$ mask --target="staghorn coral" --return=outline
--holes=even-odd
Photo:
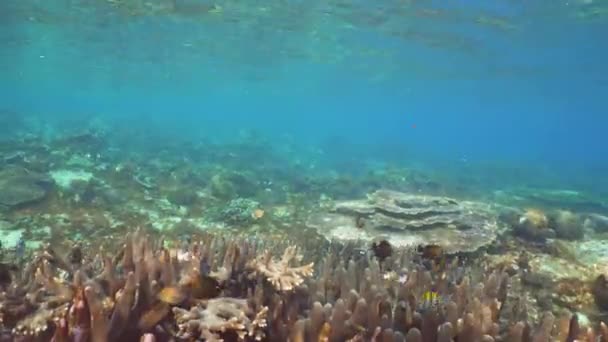
[[[577,315],[565,314],[558,319],[551,313],[546,313],[537,328],[533,328],[526,313],[528,304],[518,301],[519,297],[512,290],[511,277],[501,269],[491,270],[469,268],[464,276],[460,268],[453,264],[444,272],[436,274],[420,268],[408,272],[404,267],[411,256],[404,254],[387,262],[385,268],[397,270],[398,277],[384,277],[378,264],[363,260],[357,262],[336,259],[334,254],[325,260],[321,277],[310,287],[315,301],[308,315],[298,320],[291,332],[291,341],[405,341],[537,341],[564,340],[596,341],[596,336],[606,336],[607,329],[602,323],[598,332],[581,325]],[[437,290],[439,300],[429,303],[425,303],[425,292]]]
[[[162,241],[155,242],[139,231],[127,237],[124,246],[111,257],[103,251],[96,255],[87,255],[79,245],[62,257],[48,246],[39,252],[8,289],[0,294],[0,331],[14,338],[45,341],[52,338],[56,341],[133,341],[143,336],[163,340],[180,337],[180,316],[184,320],[194,317],[204,298],[212,297],[201,312],[204,318],[219,320],[229,314],[228,322],[233,323],[234,332],[260,340],[263,335],[267,308],[260,306],[248,307],[245,299],[227,298],[230,293],[243,296],[256,291],[256,282],[243,283],[253,274],[245,261],[254,259],[256,246],[236,241],[228,242],[220,238],[192,243],[185,248],[169,249],[160,247]],[[171,310],[178,305],[192,309],[193,314],[188,316],[178,309]],[[227,333],[232,329],[224,325],[221,331],[209,330],[218,333]],[[224,287],[218,291],[209,288],[209,284]],[[237,324],[233,319],[239,319],[241,323]],[[249,317],[251,312],[258,312]]]
[[[297,249],[294,245],[286,248],[282,257],[279,261],[273,260],[271,252],[266,251],[248,265],[257,272],[261,274],[279,291],[289,291],[300,285],[304,282],[304,278],[312,275],[314,271],[314,263],[310,263],[306,265],[298,267],[290,267],[292,260],[300,261],[302,257],[297,255]]]
[[[364,340],[416,340],[417,336],[426,340],[437,340],[437,333],[473,342],[485,335],[498,337],[499,331],[498,319],[500,311],[500,300],[506,296],[505,291],[506,275],[498,271],[491,274],[484,283],[473,286],[469,277],[465,277],[456,284],[461,272],[456,266],[445,273],[434,274],[422,269],[407,270],[403,268],[411,256],[403,254],[397,258],[389,259],[384,268],[399,270],[400,277],[385,277],[378,264],[366,259],[358,263],[352,260],[335,262],[328,260],[323,266],[323,274],[313,287],[317,297],[309,318],[304,319],[300,325],[301,329],[293,333],[296,340],[308,336],[320,336],[322,331],[330,330],[328,341]],[[439,301],[427,303],[423,300],[424,293],[437,288]]]
[[[304,266],[289,264],[299,260],[297,249],[286,242],[226,239],[220,236],[206,236],[181,247],[165,248],[163,241],[153,240],[139,231],[126,237],[123,247],[111,251],[107,248],[98,252],[84,245],[80,250],[78,258],[67,258],[49,248],[39,251],[0,296],[0,341],[160,341],[179,340],[271,341],[420,341],[526,341],[569,340],[594,341],[597,336],[608,337],[608,328],[602,324],[597,331],[582,325],[577,315],[545,314],[536,329],[527,313],[529,304],[521,301],[520,290],[503,269],[490,269],[474,263],[464,266],[451,262],[439,271],[430,271],[418,262],[411,250],[396,250],[381,262],[370,253],[363,255],[356,245],[324,244],[304,249],[305,258],[312,262]],[[210,296],[203,279],[212,278],[219,289]],[[270,251],[284,250],[283,258],[276,260]],[[314,279],[307,278],[313,271],[313,262],[318,276]]]

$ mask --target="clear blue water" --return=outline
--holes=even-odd
[[[274,140],[287,135],[302,145],[313,144],[337,149],[342,157],[349,155],[351,149],[372,146],[375,155],[384,153],[393,160],[418,159],[448,169],[458,170],[462,163],[481,164],[539,165],[563,176],[564,180],[578,180],[591,184],[607,184],[608,66],[608,1],[484,1],[482,6],[478,1],[216,1],[178,0],[115,0],[3,0],[0,6],[2,48],[0,52],[0,107],[22,115],[36,115],[53,123],[92,114],[133,129],[145,129],[153,122],[163,133],[163,139],[190,137],[231,138],[242,129],[256,129]]]

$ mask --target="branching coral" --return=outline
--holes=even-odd
[[[305,278],[312,275],[314,271],[314,263],[310,263],[306,265],[297,267],[290,266],[291,261],[301,261],[301,257],[297,253],[297,248],[294,246],[289,246],[285,251],[281,259],[277,261],[272,258],[272,254],[268,250],[249,264],[255,271],[261,274],[279,291],[289,291],[302,284]]]
[[[557,318],[554,314],[546,313],[537,329],[531,328],[525,303],[518,302],[509,275],[501,270],[488,270],[480,266],[465,266],[449,263],[440,270],[429,270],[407,251],[396,251],[380,263],[351,246],[317,246],[306,253],[318,256],[305,266],[299,265],[300,258],[295,247],[287,247],[281,259],[274,258],[270,251],[286,247],[276,242],[239,240],[211,237],[196,241],[183,248],[164,248],[162,241],[151,240],[140,231],[127,237],[123,246],[110,255],[109,250],[96,252],[91,248],[83,248],[80,258],[66,258],[48,248],[39,252],[14,278],[13,282],[0,296],[0,341],[138,341],[194,340],[211,341],[364,341],[482,341],[505,340],[517,341],[558,339],[592,341],[598,336],[608,337],[608,329],[603,324],[597,332],[581,325],[576,314]],[[307,279],[314,271],[318,273],[317,279]]]
[[[0,294],[0,322],[4,331],[10,330],[10,334],[17,337],[35,336],[39,340],[72,341],[132,341],[144,336],[164,340],[181,336],[185,333],[182,328],[197,325],[189,319],[200,319],[201,337],[221,339],[222,335],[231,331],[239,336],[259,340],[263,338],[268,308],[262,305],[262,298],[251,304],[245,299],[248,294],[256,293],[256,281],[246,281],[253,271],[246,267],[248,260],[255,259],[255,246],[239,241],[226,241],[220,238],[193,243],[185,248],[166,249],[139,231],[127,237],[124,245],[111,257],[102,250],[99,254],[85,255],[75,259],[61,256],[49,247],[41,250],[7,290]],[[296,254],[286,254],[290,261]],[[299,284],[304,280],[299,276]]]
[[[177,336],[181,338],[189,339],[194,338],[202,338],[206,341],[222,341],[220,334],[228,331],[232,331],[242,340],[248,336],[260,341],[264,336],[263,330],[266,326],[266,316],[268,308],[264,307],[255,315],[245,299],[227,298],[210,299],[206,304],[191,308],[190,311],[177,307],[173,309],[179,329]]]

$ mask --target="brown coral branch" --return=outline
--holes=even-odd
[[[459,265],[448,265],[439,272],[427,269],[405,251],[397,251],[380,266],[376,259],[354,255],[351,247],[335,247],[308,254],[320,256],[301,267],[296,247],[287,247],[279,260],[269,252],[258,253],[258,250],[274,251],[285,246],[267,241],[255,242],[209,237],[179,249],[166,249],[140,231],[128,236],[113,258],[83,251],[83,264],[68,272],[39,253],[32,258],[33,266],[25,267],[0,296],[0,341],[9,331],[11,338],[65,341],[117,341],[199,339],[210,341],[225,339],[269,341],[378,341],[477,341],[508,340],[516,342],[551,338],[589,340],[599,336],[608,337],[608,329],[603,323],[597,331],[581,325],[576,315],[556,319],[546,314],[540,325],[523,321],[520,306],[513,302],[508,275],[470,266],[463,270]],[[309,279],[315,263],[321,265],[318,279]],[[205,287],[211,283],[213,291]]]

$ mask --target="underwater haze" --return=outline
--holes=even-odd
[[[188,341],[267,342],[564,341],[608,341],[608,0],[0,0],[0,342],[9,341]]]
[[[608,78],[608,1],[602,0],[467,1],[399,0],[363,1],[327,1],[89,0],[4,0],[0,5],[1,74],[0,79],[1,109],[7,116],[36,117],[47,126],[61,125],[92,117],[120,130],[158,132],[151,146],[182,139],[230,140],[238,137],[243,130],[255,131],[279,147],[288,140],[303,149],[314,149],[333,160],[365,157],[383,163],[421,163],[445,172],[462,173],[477,169],[480,174],[507,169],[525,173],[518,181],[523,184],[546,181],[547,172],[560,181],[560,188],[584,187],[597,191],[608,190],[608,146],[606,142]],[[348,164],[351,172],[360,166],[355,162]]]

